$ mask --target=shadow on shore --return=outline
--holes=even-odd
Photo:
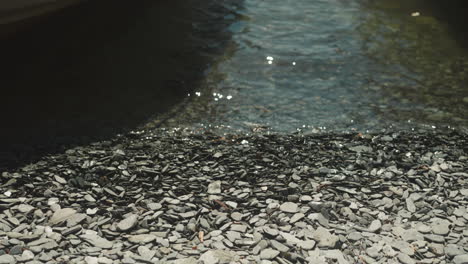
[[[212,27],[209,36],[195,29],[194,25],[208,23],[210,19],[222,19],[229,10],[223,1],[206,1],[192,4],[193,1],[158,1],[146,0],[137,2],[101,0],[88,2],[79,6],[62,11],[41,20],[0,42],[1,99],[0,106],[0,169],[15,167],[32,161],[45,154],[60,151],[73,145],[79,145],[102,139],[106,139],[137,127],[156,114],[163,113],[186,98],[187,93],[195,89],[213,55],[222,50],[223,44],[230,40],[230,35],[223,29],[225,25],[219,24]],[[208,48],[207,41],[217,40],[216,49]]]

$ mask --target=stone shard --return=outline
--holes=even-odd
[[[62,209],[56,210],[50,219],[49,222],[50,225],[55,225],[65,221],[75,215],[77,211],[71,208],[64,208]]]
[[[127,231],[133,228],[137,223],[138,216],[134,214],[131,214],[129,215],[118,223],[117,226],[118,230],[122,231],[123,232]]]

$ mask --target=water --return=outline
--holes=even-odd
[[[466,127],[468,123],[468,98],[467,77],[468,53],[444,19],[436,16],[437,7],[422,1],[405,1],[275,0],[267,1],[245,0],[240,7],[232,8],[224,18],[231,23],[224,29],[232,34],[232,44],[207,71],[203,84],[190,94],[190,102],[182,113],[166,124],[176,126],[219,127],[230,130],[248,131],[254,127],[268,128],[274,131],[289,132],[297,130],[325,129],[333,131],[397,129],[402,130],[424,127]]]
[[[441,12],[438,1],[402,0],[369,1],[365,0],[281,0],[260,1],[256,0],[158,1],[145,0],[131,6],[125,1],[89,1],[84,5],[49,17],[14,37],[0,41],[2,82],[5,92],[0,108],[4,128],[0,132],[1,144],[37,142],[48,144],[59,139],[65,142],[79,138],[93,138],[99,135],[107,137],[126,130],[141,127],[187,127],[191,129],[219,128],[225,131],[246,131],[266,129],[282,132],[305,130],[347,131],[352,130],[411,129],[419,126],[464,128],[468,125],[467,52],[461,21],[452,21],[453,15]]]

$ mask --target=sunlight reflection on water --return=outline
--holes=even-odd
[[[338,1],[280,0],[264,1],[246,0],[242,8],[233,8],[231,18],[237,18],[229,27],[234,44],[206,75],[201,91],[194,93],[199,97],[214,95],[201,103],[209,103],[199,112],[198,127],[228,128],[243,131],[264,127],[273,131],[322,130],[338,131],[349,130],[414,129],[420,126],[429,128],[444,127],[466,127],[468,123],[466,112],[467,103],[459,99],[468,97],[467,89],[458,87],[464,84],[464,74],[453,73],[450,68],[468,65],[468,55],[466,51],[458,48],[443,23],[421,13],[416,14],[413,6],[396,11],[383,6],[366,4],[366,1]],[[438,90],[441,75],[433,72],[443,70],[452,75],[443,80],[448,87],[442,91]],[[440,62],[442,69],[433,66],[435,60]],[[455,51],[457,56],[447,56],[446,51],[451,53]],[[189,107],[189,111],[196,112],[196,107]],[[431,44],[430,39],[439,39]],[[418,36],[424,33],[424,39]],[[460,62],[452,61],[456,57]]]

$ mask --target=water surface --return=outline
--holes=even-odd
[[[225,30],[232,33],[233,43],[206,72],[206,77],[203,84],[190,93],[191,101],[184,112],[168,124],[207,127],[220,127],[243,131],[258,127],[266,127],[276,131],[290,132],[299,129],[325,129],[335,131],[351,130],[412,129],[418,127],[466,127],[468,123],[467,109],[468,105],[467,73],[468,57],[467,50],[457,38],[465,32],[454,31],[447,21],[447,14],[439,13],[440,5],[425,1],[405,1],[275,0],[267,1],[245,0],[241,8],[233,8],[226,19],[233,20]]]

